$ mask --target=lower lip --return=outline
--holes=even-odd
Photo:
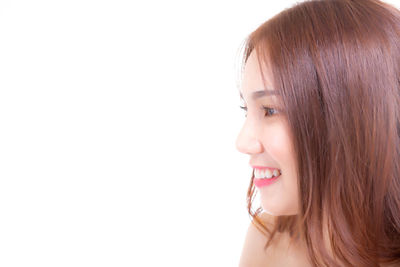
[[[254,178],[254,182],[255,186],[259,188],[273,184],[274,182],[278,180],[281,176],[280,174],[279,176],[269,179],[262,179]]]

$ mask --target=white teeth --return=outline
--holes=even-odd
[[[272,178],[272,173],[268,168],[265,172],[266,179],[267,178],[269,179]]]
[[[272,172],[268,169],[262,170],[258,169],[256,169],[255,168],[254,173],[255,178],[262,179],[271,179],[273,177],[278,176],[280,175],[280,171],[276,169]]]

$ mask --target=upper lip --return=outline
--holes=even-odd
[[[269,167],[257,165],[252,165],[251,164],[252,168],[257,169],[270,169],[272,171],[275,169],[280,169],[278,168]]]

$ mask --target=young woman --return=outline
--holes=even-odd
[[[250,165],[254,169],[248,191],[248,211],[252,219],[249,227],[240,261],[240,267],[279,266],[356,266],[360,267],[387,266],[400,266],[400,11],[386,3],[376,0],[308,0],[286,9],[263,24],[248,36],[245,44],[240,94],[245,112],[245,122],[236,142],[237,150],[250,156]],[[253,213],[252,206],[255,192],[259,192],[261,206]]]

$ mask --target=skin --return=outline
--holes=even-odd
[[[264,73],[265,84],[264,85],[255,50],[250,55],[244,69],[242,85],[240,92],[242,96],[242,105],[248,108],[245,122],[236,140],[236,147],[240,152],[250,155],[250,165],[271,167],[280,169],[282,173],[280,178],[273,184],[257,189],[260,195],[261,205],[264,211],[259,218],[272,228],[274,217],[282,215],[294,215],[299,213],[297,176],[296,171],[296,160],[288,126],[286,118],[282,109],[282,103],[277,95],[270,95],[255,99],[251,98],[253,92],[266,89],[275,90],[270,68],[265,68]],[[291,243],[288,234],[278,234],[279,238],[265,252],[263,248],[268,238],[254,226],[251,222],[247,232],[239,267],[278,266],[295,267],[304,266],[312,266],[307,257],[307,248],[303,242]],[[262,106],[272,108],[267,112]]]
[[[242,85],[240,92],[243,97],[242,106],[247,106],[247,114],[245,122],[236,140],[236,147],[240,152],[250,155],[250,165],[264,166],[277,168],[282,171],[281,177],[273,184],[258,189],[261,200],[261,205],[264,211],[261,215],[261,219],[268,225],[272,225],[274,216],[299,214],[298,191],[298,178],[296,174],[296,161],[287,123],[285,116],[281,110],[282,106],[278,96],[265,96],[253,101],[252,92],[266,89],[274,90],[273,79],[269,68],[265,68],[264,76],[265,80],[264,85],[255,50],[249,57],[244,70]],[[290,267],[312,266],[307,257],[307,249],[304,242],[289,244],[289,238],[287,234],[280,234],[279,240],[268,250],[264,252],[263,247],[268,239],[250,222],[240,261],[239,267],[250,267],[267,266],[271,267],[284,266]],[[329,254],[332,255],[331,246],[329,240],[326,226],[325,225],[323,238]],[[262,106],[275,109],[267,112]],[[379,266],[396,266],[394,265],[382,264]]]
[[[253,92],[267,89],[274,90],[272,75],[269,68],[265,68],[264,73],[265,84],[264,85],[255,50],[248,58],[244,71],[241,90],[242,100],[242,105],[248,108],[245,122],[236,140],[236,147],[240,152],[250,155],[250,165],[271,167],[280,169],[282,173],[280,178],[273,184],[257,189],[260,195],[261,205],[264,211],[261,215],[261,219],[269,225],[273,225],[273,216],[290,215],[299,214],[298,191],[298,178],[296,174],[296,160],[286,118],[282,110],[282,105],[278,95],[266,96],[255,100],[251,97]],[[308,260],[306,246],[300,242],[289,246],[289,237],[285,234],[280,234],[279,241],[273,244],[269,250],[265,251],[262,249],[268,239],[250,222],[240,261],[239,267],[252,267],[265,266],[272,267],[283,266],[290,267],[294,266],[298,267],[312,266]],[[272,108],[267,112],[262,106]]]
[[[265,251],[264,246],[269,239],[263,234],[250,222],[247,232],[240,260],[239,267],[283,267],[281,266],[290,267],[308,267],[312,266],[307,257],[307,249],[305,245],[294,243],[289,243],[289,237],[287,234],[277,233],[278,238],[274,239],[271,246]],[[260,218],[271,230],[273,223],[273,216],[266,213],[260,213]]]
[[[247,114],[245,122],[236,140],[236,147],[240,152],[250,155],[250,165],[266,166],[281,169],[282,175],[274,184],[258,188],[262,207],[265,213],[276,216],[283,215],[293,215],[298,213],[298,193],[297,178],[295,170],[296,165],[291,138],[289,136],[289,129],[284,114],[280,111],[281,107],[279,96],[275,95],[270,95],[264,96],[255,100],[251,97],[253,92],[266,89],[274,90],[272,75],[267,67],[264,72],[264,76],[266,84],[264,85],[255,51],[253,51],[249,57],[244,70],[241,92],[242,97],[242,106],[247,106]],[[268,113],[262,106],[272,108]]]

